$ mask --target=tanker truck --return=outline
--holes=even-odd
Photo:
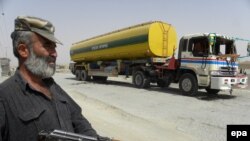
[[[72,62],[70,65],[71,72],[75,75],[77,80],[84,81],[97,80],[105,81],[109,77],[113,77],[121,75],[131,76],[133,85],[138,88],[149,88],[151,83],[155,83],[160,87],[167,87],[172,83],[179,83],[179,88],[184,95],[196,95],[199,89],[205,89],[210,94],[216,94],[222,90],[229,90],[231,94],[233,86],[245,86],[247,83],[247,76],[239,73],[237,58],[238,57],[234,40],[228,37],[214,33],[201,33],[186,35],[181,38],[179,43],[179,47],[177,48],[177,34],[175,28],[170,24],[159,21],[153,21],[129,27],[74,43],[70,49],[70,54]],[[175,51],[178,49],[178,52],[175,58]]]

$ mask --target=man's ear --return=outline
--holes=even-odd
[[[28,58],[29,54],[29,52],[28,48],[26,44],[19,44],[17,49],[20,57],[24,58]]]

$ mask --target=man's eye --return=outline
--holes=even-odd
[[[46,47],[50,47],[52,45],[48,44],[45,44],[42,46]]]
[[[50,43],[42,45],[46,48],[55,48],[57,46],[54,44],[48,44]]]

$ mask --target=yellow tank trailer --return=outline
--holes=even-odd
[[[70,64],[70,68],[77,80],[87,81],[91,79],[105,81],[108,77],[112,77],[120,75],[124,75],[127,77],[132,77],[132,82],[135,87],[140,88],[149,88],[151,83],[156,83],[160,87],[167,87],[172,83],[179,83],[179,87],[182,93],[186,95],[196,95],[199,89],[205,89],[208,94],[216,94],[222,90],[229,90],[231,94],[233,87],[246,87],[248,79],[247,75],[240,73],[238,69],[239,65],[237,59],[237,52],[235,44],[235,39],[222,35],[214,33],[204,33],[190,34],[183,36],[180,40],[176,59],[174,56],[174,52],[177,47],[177,37],[175,29],[172,25],[159,21],[155,21],[137,25],[112,32],[92,38],[73,44],[70,51],[72,61],[75,62]]]
[[[85,40],[75,43],[71,46],[70,52],[71,60],[75,62],[81,62],[102,61],[119,60],[117,59],[123,60],[127,60],[140,59],[152,57],[167,57],[172,56],[176,47],[177,40],[176,29],[171,25],[163,22],[157,21],[153,21],[155,22],[150,22],[133,26],[105,34]]]

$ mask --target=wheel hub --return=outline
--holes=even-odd
[[[192,87],[192,84],[190,80],[188,79],[184,79],[182,83],[182,87],[184,91],[190,91]]]
[[[135,83],[138,85],[142,83],[142,76],[141,78],[138,74],[135,79]]]

